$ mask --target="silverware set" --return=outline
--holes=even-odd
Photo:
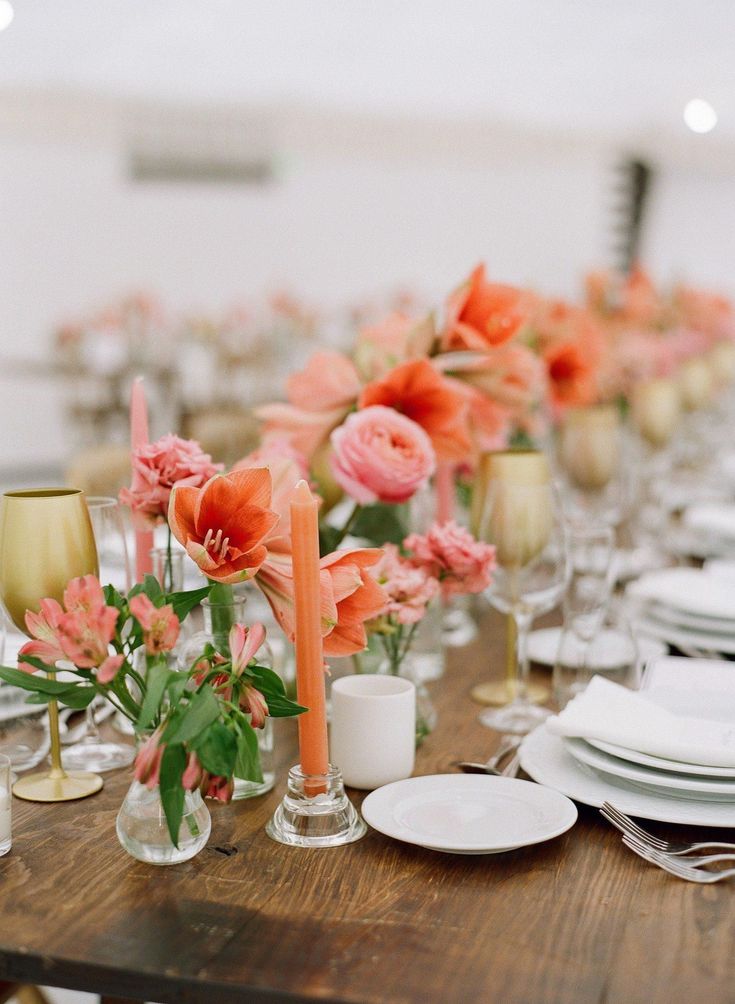
[[[644,859],[677,877],[700,884],[711,884],[735,876],[735,867],[727,869],[707,870],[708,865],[732,862],[735,866],[735,843],[716,841],[689,842],[664,840],[646,831],[625,814],[608,802],[604,802],[600,810],[602,816],[622,833],[624,845]],[[720,852],[705,854],[699,853],[707,850]]]

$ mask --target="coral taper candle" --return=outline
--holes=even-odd
[[[436,521],[440,524],[445,524],[454,518],[455,499],[454,465],[446,461],[441,461],[437,466],[435,477],[436,509]]]
[[[131,391],[130,414],[131,453],[149,441],[148,413],[142,376],[134,380]],[[153,547],[153,533],[149,531],[143,531],[137,530],[135,534],[136,569],[136,581],[141,582],[147,573],[152,573],[152,561],[150,552]]]
[[[309,709],[298,718],[301,771],[308,775],[326,775],[328,770],[328,747],[324,663],[321,624],[320,581],[318,523],[318,504],[305,481],[300,480],[290,499],[295,613],[295,639],[297,694],[298,703]]]

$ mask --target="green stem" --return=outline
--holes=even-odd
[[[342,528],[339,532],[334,543],[334,549],[337,548],[348,534],[361,510],[361,505],[356,502],[347,520]]]
[[[173,580],[172,551],[172,533],[169,525],[167,535],[166,561],[164,575],[165,582],[164,587],[164,591],[168,593],[173,592],[174,587]]]
[[[233,605],[234,595],[231,585],[213,582],[209,597],[212,620],[212,630],[217,647],[224,647],[225,651],[223,654],[229,655],[229,647],[227,641],[230,630],[234,623],[234,609]]]

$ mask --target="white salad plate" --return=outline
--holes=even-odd
[[[552,627],[532,631],[529,636],[528,645],[528,653],[531,660],[542,665],[553,666],[556,660],[562,629],[561,627]],[[615,631],[603,632],[603,637],[609,634],[609,640],[605,652],[605,658],[587,667],[592,670],[614,670],[625,664],[628,658],[628,646],[620,646],[619,637]],[[667,650],[666,645],[658,640],[637,636],[636,640],[640,662],[645,663],[665,655]],[[600,645],[600,639],[596,639],[596,646]]]
[[[362,804],[362,815],[370,826],[389,837],[440,852],[474,855],[500,853],[552,839],[568,830],[577,820],[577,809],[569,799],[557,791],[526,781],[499,776],[445,774],[416,777],[391,783],[370,793]]]
[[[623,812],[641,818],[665,822],[735,829],[735,803],[679,798],[637,788],[624,780],[604,777],[577,761],[566,748],[562,738],[551,734],[543,723],[523,741],[520,752],[521,768],[538,783],[555,789],[580,803],[598,807],[608,800]]]
[[[706,800],[735,801],[735,779],[714,779],[664,771],[625,761],[618,758],[590,745],[585,740],[565,738],[565,746],[576,760],[607,776],[641,786],[651,790],[676,797]]]

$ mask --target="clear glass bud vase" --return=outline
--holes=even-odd
[[[116,830],[119,841],[128,854],[142,862],[155,865],[172,865],[191,859],[206,845],[211,829],[210,814],[198,788],[191,792],[185,792],[184,811],[178,835],[178,848],[171,840],[161,800],[158,785],[151,790],[134,779],[129,789],[117,816]]]
[[[180,660],[182,667],[188,668],[200,654],[208,643],[213,645],[220,651],[227,651],[229,628],[233,623],[245,623],[246,596],[234,596],[229,602],[216,602],[209,599],[203,600],[201,605],[204,622],[203,630],[193,635],[183,648]],[[256,730],[262,776],[262,781],[254,781],[235,777],[233,800],[241,800],[261,795],[271,790],[275,783],[274,752],[274,735],[272,718],[266,717],[264,728]],[[273,659],[267,641],[258,651],[256,659],[259,664],[273,669]]]

